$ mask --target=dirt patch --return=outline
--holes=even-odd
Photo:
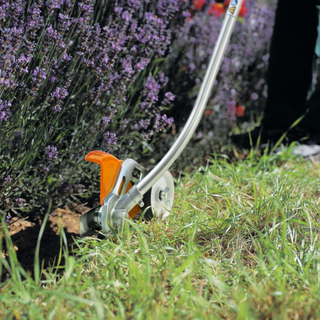
[[[69,247],[74,241],[73,239],[79,236],[79,216],[91,208],[84,206],[78,206],[73,210],[68,209],[70,208],[58,209],[48,219],[41,241],[39,257],[40,262],[43,261],[45,267],[54,264],[56,261],[61,249],[61,241],[59,223],[64,231]],[[42,222],[43,217],[36,217],[31,220],[27,218],[18,220],[20,219],[14,217],[8,226],[9,233],[11,237],[13,245],[17,255],[18,260],[24,269],[32,272],[34,268],[34,257],[38,238]],[[2,255],[8,258],[5,241],[3,241],[3,248]]]

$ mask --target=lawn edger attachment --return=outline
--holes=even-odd
[[[173,204],[174,192],[174,184],[172,176],[168,171],[143,195],[142,199],[138,200],[133,204],[126,208],[121,207],[117,208],[116,204],[133,186],[138,184],[147,174],[146,169],[133,160],[129,159],[122,161],[107,153],[100,151],[93,151],[86,155],[85,160],[97,163],[101,166],[100,187],[100,205],[87,212],[80,217],[80,236],[86,236],[94,234],[96,230],[102,229],[102,232],[106,234],[110,232],[111,228],[115,229],[119,227],[125,219],[133,219],[138,213],[143,213],[145,219],[150,220],[155,215],[160,219],[168,216]]]
[[[101,169],[100,186],[100,205],[80,216],[80,236],[89,236],[100,230],[106,235],[122,226],[123,222],[128,219],[132,219],[139,214],[143,214],[144,218],[149,220],[155,216],[160,219],[164,218],[168,216],[173,205],[174,191],[174,184],[173,179],[168,170],[181,153],[193,135],[195,130],[199,123],[207,103],[226,48],[228,43],[240,10],[243,0],[231,0],[223,22],[222,27],[210,61],[194,107],[184,128],[178,138],[163,159],[148,173],[146,169],[133,160],[129,159],[122,161],[107,153],[100,151],[92,151],[86,155],[85,160],[100,164]]]

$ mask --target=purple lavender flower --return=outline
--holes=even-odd
[[[21,208],[22,207],[23,207],[26,200],[22,198],[16,198],[15,200]]]
[[[151,120],[150,119],[146,119],[144,120],[140,120],[139,123],[134,125],[134,127],[137,131],[138,130],[142,128],[143,129],[147,129],[150,124],[151,124]]]
[[[69,20],[69,15],[65,15],[61,13],[59,13],[59,19],[64,20]]]
[[[54,113],[60,113],[62,109],[61,108],[61,102],[60,102],[56,103],[56,104],[52,106],[52,111],[53,109]]]
[[[120,59],[120,63],[121,62],[123,66],[124,72],[128,74],[132,74],[134,72],[132,68],[131,61],[132,61],[132,57],[129,56],[128,59],[122,58]]]
[[[58,38],[58,31],[53,29],[52,25],[48,25],[50,26],[45,30],[44,29],[43,35],[44,33],[45,40],[44,40],[46,45],[49,45],[55,43],[55,42]]]
[[[127,10],[123,12],[122,15],[122,19],[128,22],[131,22],[132,20],[132,14],[130,14]]]
[[[183,14],[183,16],[187,18],[191,17],[191,12],[189,11],[184,11]]]
[[[104,117],[103,120],[103,126],[106,127],[110,122],[110,118],[108,117]]]
[[[41,87],[43,83],[43,80],[45,80],[47,76],[47,72],[46,72],[45,68],[41,68],[41,70],[38,66],[33,70],[32,75],[32,83],[33,85],[31,93],[32,96],[37,96],[38,93],[37,92]]]
[[[78,3],[78,5],[81,11],[88,11],[90,8],[90,6],[84,3],[80,3],[82,2]]]
[[[51,94],[51,99],[52,99],[56,98],[54,99],[59,100],[66,98],[68,94],[67,90],[66,90],[63,88],[57,87],[55,91],[52,93]]]
[[[45,150],[45,156],[46,156],[48,160],[53,160],[57,159],[58,155],[57,147],[48,145]]]
[[[156,81],[154,78],[150,77],[148,77],[146,82],[145,84],[145,88],[148,89],[147,99],[153,101],[157,101],[158,99],[158,93],[161,87]]]
[[[46,2],[46,3],[51,14],[55,11],[53,10],[60,9],[63,4],[64,4],[65,0],[50,0]]]
[[[123,119],[122,123],[121,130],[125,130],[127,128],[129,121],[129,120],[125,118],[126,119]]]
[[[52,110],[55,112],[53,113],[61,112],[62,100],[66,98],[68,94],[67,90],[65,88],[57,87],[54,92],[50,93],[52,105]],[[65,85],[68,87],[70,84]],[[71,78],[70,81],[71,83]]]
[[[165,94],[165,98],[169,101],[174,101],[174,97],[175,98],[173,94],[170,92],[166,92]]]
[[[166,114],[162,115],[162,116],[158,114],[156,116],[156,120],[154,126],[154,130],[157,132],[161,131],[166,127],[171,125],[174,121],[174,119],[172,117],[168,118]]]
[[[9,118],[10,113],[11,101],[4,101],[0,99],[0,121],[2,120],[7,121]]]
[[[138,10],[141,4],[141,1],[139,0],[129,0],[127,1],[129,6],[132,7],[137,10],[137,8]]]
[[[106,143],[108,146],[115,145],[116,145],[117,141],[117,137],[115,133],[111,133],[108,131],[107,131],[104,137],[104,139]]]
[[[32,74],[34,77],[38,77],[40,79],[46,79],[47,74],[45,70],[45,68],[40,69],[38,66],[33,70]]]
[[[55,83],[58,79],[57,77],[53,76],[52,75],[49,79],[51,83]]]
[[[33,56],[32,54],[27,55],[27,56],[22,52],[21,51],[19,58],[17,59],[17,63],[21,65],[22,66],[26,66],[30,61]]]
[[[67,62],[71,61],[73,59],[72,56],[65,53],[62,55],[62,62],[66,61]]]
[[[40,166],[38,167],[42,168],[40,169],[46,172],[49,172],[50,168],[50,165],[51,163],[47,164],[40,164]]]
[[[115,13],[120,14],[121,14],[121,13],[123,9],[124,8],[119,7],[115,7],[115,10],[114,8]]]
[[[5,179],[4,177],[5,184],[8,185],[11,183],[12,179],[10,175],[8,175]]]
[[[9,224],[9,222],[10,222],[12,217],[9,215],[7,215],[5,220],[5,224]]]
[[[45,154],[44,163],[40,164],[39,167],[39,168],[45,172],[49,172],[51,165],[53,165],[53,160],[56,160],[58,156],[58,152],[56,147],[48,145],[45,149]]]
[[[147,65],[149,64],[150,60],[151,59],[145,58],[141,58],[139,62],[135,65],[137,69],[144,70]]]

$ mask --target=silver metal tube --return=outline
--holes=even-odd
[[[129,192],[121,198],[117,207],[131,209],[132,204],[139,201],[137,194],[140,194],[140,198],[160,179],[182,152],[191,138],[199,123],[207,103],[215,80],[221,64],[222,60],[242,4],[243,0],[231,0],[217,41],[206,73],[193,109],[183,130],[173,145],[161,161],[136,185],[130,189],[134,189],[138,192],[133,198]]]
[[[226,14],[219,36],[206,73],[193,109],[183,130],[178,138],[164,157],[144,179],[136,185],[141,194],[145,194],[163,175],[179,156],[184,149],[194,133],[200,121],[209,98],[211,91],[222,61],[224,53],[228,44],[232,32],[243,0],[238,0],[237,9],[236,8],[234,14]],[[229,12],[232,2],[231,2],[228,11]]]

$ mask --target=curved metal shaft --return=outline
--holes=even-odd
[[[140,200],[137,194],[143,195],[160,179],[178,157],[184,149],[194,133],[199,123],[207,103],[215,80],[218,72],[233,29],[240,9],[242,4],[243,0],[231,0],[217,41],[207,70],[192,112],[183,130],[171,148],[161,161],[136,185],[120,200],[117,206],[118,207],[130,209],[132,205]]]
[[[137,186],[140,192],[144,194],[157,182],[175,161],[184,149],[194,133],[200,121],[207,103],[215,80],[220,67],[223,56],[227,46],[236,21],[237,16],[228,14],[226,14],[223,25],[213,52],[207,71],[194,107],[184,128],[180,135],[171,148],[161,161],[156,166]],[[237,5],[240,10],[242,0],[239,0]]]

